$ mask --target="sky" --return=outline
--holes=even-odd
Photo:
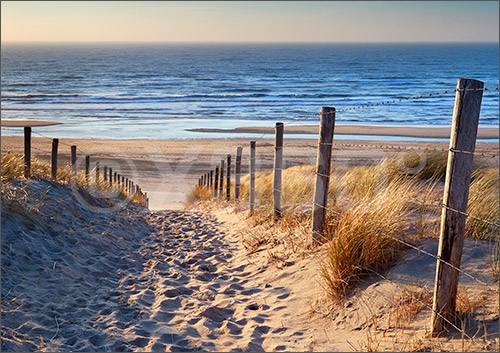
[[[18,1],[1,1],[1,42],[499,42],[499,1],[372,1],[262,2],[227,2],[123,1]]]

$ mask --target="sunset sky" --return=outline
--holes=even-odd
[[[108,41],[127,42],[429,42],[467,41],[480,42],[499,42],[499,1],[480,2],[476,1],[410,2],[213,2],[129,2],[122,1],[110,2],[46,2],[32,1],[17,2],[1,1],[1,42],[44,42],[48,41],[65,42],[104,42]]]

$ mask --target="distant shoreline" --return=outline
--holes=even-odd
[[[342,135],[361,135],[384,136],[394,136],[424,138],[449,138],[451,127],[422,127],[400,126],[385,126],[363,125],[337,125],[335,128],[335,134]],[[204,128],[186,129],[186,131],[212,133],[251,133],[274,134],[274,127],[239,127],[231,129],[209,128]],[[285,123],[284,134],[318,134],[318,125],[303,125],[287,126]],[[477,139],[499,139],[499,129],[496,127],[479,127]]]

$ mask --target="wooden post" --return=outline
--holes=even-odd
[[[121,178],[121,188],[122,186],[124,193],[125,191],[126,185],[125,181],[125,177],[123,175]]]
[[[212,170],[210,171],[209,182],[209,188],[212,188],[213,186],[213,177],[214,171]]]
[[[108,171],[106,164],[104,167],[104,174],[103,178],[104,176],[104,180],[106,183],[107,179],[107,169]]]
[[[97,185],[99,177],[100,172],[99,163],[100,162],[96,162],[96,185]]]
[[[85,158],[85,178],[87,186],[89,185],[89,181],[90,163],[90,156],[86,155]]]
[[[460,78],[458,82],[454,108],[446,174],[444,190],[437,264],[434,292],[431,333],[435,335],[441,332],[446,325],[446,320],[454,320],[459,274],[456,268],[460,268],[465,229],[466,215],[450,210],[453,209],[466,214],[473,158],[475,147],[484,83],[476,80]]]
[[[255,206],[255,181],[256,159],[256,141],[250,141],[250,192],[249,196],[250,206],[250,213],[254,212]]]
[[[231,156],[229,153],[227,156],[227,166],[226,171],[227,169],[226,184],[226,200],[229,201],[230,201],[230,194],[231,176]]]
[[[327,202],[331,165],[331,160],[333,139],[335,123],[335,108],[326,107],[322,107],[320,121],[318,145],[317,163],[316,168],[316,178],[314,192],[314,196],[312,220],[312,234],[313,242],[319,243],[324,237],[324,227],[325,223]]]
[[[76,177],[76,169],[77,171],[76,164],[76,146],[74,145],[72,146],[71,147],[71,168],[72,166],[71,173],[71,177],[72,179]]]
[[[121,175],[119,174],[117,174],[117,184],[120,189],[121,187]]]
[[[223,191],[224,173],[224,167],[225,161],[223,160],[221,160],[220,172],[219,189],[219,196],[221,200],[223,196]]]
[[[117,172],[114,172],[114,182],[116,185],[117,181]]]
[[[113,172],[111,166],[109,169],[109,183],[111,187],[113,182],[112,180],[113,176]]]
[[[283,123],[277,122],[275,129],[275,153],[274,158],[273,181],[273,197],[274,213],[274,217],[277,218],[281,217],[281,191],[282,177],[283,155]]]
[[[218,197],[218,193],[219,175],[219,166],[215,167],[215,171],[214,188],[214,198],[216,198]]]
[[[24,176],[27,180],[31,177],[31,127],[24,127]]]
[[[240,187],[240,183],[241,165],[242,151],[242,147],[237,147],[236,157],[235,166],[235,200],[239,200]]]
[[[59,139],[55,138],[52,142],[51,171],[51,176],[53,180],[57,180],[58,157],[58,149]]]

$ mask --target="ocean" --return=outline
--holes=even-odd
[[[251,137],[251,134],[216,134],[186,131],[193,128],[231,128],[243,126],[272,126],[277,120],[289,124],[316,124],[319,120],[318,114],[322,106],[331,106],[340,109],[454,89],[458,78],[463,77],[483,80],[486,87],[497,87],[499,83],[499,43],[443,44],[65,44],[3,44],[1,55],[1,116],[3,120],[42,120],[62,122],[59,126],[35,128],[39,132],[49,137],[72,138],[158,139],[182,138]],[[427,126],[450,126],[454,101],[454,92],[425,98],[338,112],[336,124]],[[479,124],[486,126],[499,126],[499,91],[485,91]],[[20,135],[21,129],[2,128],[2,135]]]

